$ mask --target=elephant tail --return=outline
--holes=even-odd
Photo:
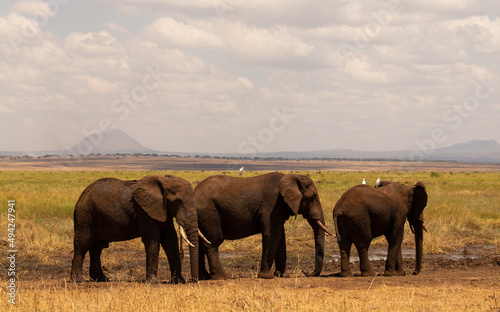
[[[340,243],[341,238],[339,234],[338,227],[338,218],[339,214],[334,212],[333,217],[333,221],[335,230],[335,234],[339,243]]]

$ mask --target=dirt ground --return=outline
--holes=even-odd
[[[287,266],[289,277],[281,279],[280,283],[284,286],[297,287],[324,287],[344,289],[371,289],[379,287],[435,287],[441,285],[460,285],[468,287],[479,287],[496,290],[500,289],[500,255],[495,254],[496,249],[486,249],[470,258],[453,259],[445,257],[425,256],[422,272],[418,275],[411,275],[415,260],[408,258],[404,260],[404,265],[407,275],[398,277],[359,277],[359,262],[350,263],[355,276],[350,278],[337,277],[340,270],[340,262],[325,255],[325,263],[320,277],[306,278],[301,270],[312,271],[314,265],[311,260],[299,260],[296,255],[288,255]],[[103,251],[102,260],[105,273],[113,284],[143,283],[145,278],[145,255],[139,238],[131,241],[116,243],[112,243],[110,248]],[[53,256],[49,264],[41,264],[39,260],[19,259],[19,280],[24,287],[35,287],[40,284],[64,287],[69,280],[69,274],[71,267],[72,251],[68,248]],[[243,285],[250,283],[256,279],[260,257],[260,251],[241,250],[238,254],[234,254],[221,256],[221,260],[226,271],[231,274],[235,280]],[[162,250],[160,257],[160,263],[158,277],[161,283],[169,283],[170,273],[166,257]],[[183,259],[183,277],[190,277],[189,259],[187,253]],[[83,288],[110,287],[105,283],[97,283],[89,282],[78,285]],[[371,260],[376,272],[383,272],[385,260]],[[88,280],[88,254],[84,264],[84,277]],[[224,281],[200,281],[200,283],[224,283]],[[8,275],[1,273],[2,277]]]

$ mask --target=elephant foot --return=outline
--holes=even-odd
[[[278,270],[277,269],[274,273],[274,276],[277,277],[286,278],[290,278],[290,275],[288,273],[282,272]]]
[[[199,280],[209,280],[211,279],[211,275],[205,270],[201,270],[200,272],[199,270]]]
[[[147,275],[145,282],[147,283],[154,284],[158,284],[161,282],[158,279],[156,275],[150,275],[148,277]],[[173,280],[172,278],[171,281]]]
[[[91,275],[91,280],[95,282],[109,282],[109,279],[104,275],[99,275],[101,276],[96,276],[92,277]]]
[[[403,271],[391,271],[385,270],[383,275],[386,276],[404,276],[407,274]]]
[[[186,280],[186,283],[198,283],[200,279],[198,278],[197,278],[192,277],[188,278],[188,280]]]
[[[210,275],[200,275],[199,280],[210,280],[212,279]]]
[[[186,282],[186,280],[181,276],[175,276],[171,278],[169,283],[174,284],[180,284],[178,283],[185,284]]]
[[[84,278],[80,275],[76,276],[72,275],[70,278],[70,282],[79,283],[85,282]]]
[[[270,279],[274,278],[275,275],[270,271],[261,271],[258,273],[258,277],[261,278],[266,279]]]
[[[220,280],[233,279],[230,276],[225,273],[215,273],[210,276],[210,279],[215,280]]]
[[[361,272],[361,276],[366,277],[373,277],[378,275],[375,271],[371,270],[367,270],[369,271],[365,271]]]
[[[342,271],[339,276],[342,277],[352,277],[353,275],[351,271]]]

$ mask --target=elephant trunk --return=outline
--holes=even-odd
[[[318,225],[318,221],[324,225],[324,219],[321,215],[320,219],[316,219],[308,218],[307,221],[311,226],[313,230],[314,234],[315,246],[315,267],[313,272],[302,272],[307,276],[319,276],[322,270],[324,254],[325,242],[325,231]]]
[[[413,231],[415,235],[415,245],[416,253],[415,268],[413,273],[412,274],[417,276],[420,272],[422,266],[423,248],[423,231],[424,229],[423,222],[422,222],[418,220],[416,221],[411,223],[411,226]]]
[[[199,266],[198,257],[199,250],[198,245],[198,228],[196,227],[197,228],[192,228],[188,229],[188,239],[193,243],[194,247],[189,247],[190,254],[190,258],[191,276],[192,280],[196,282],[199,280],[199,275],[198,264]]]
[[[198,223],[196,211],[193,205],[187,205],[186,213],[178,213],[177,221],[180,225],[184,227],[186,233],[187,239],[191,242],[193,246],[189,246],[190,259],[191,277],[193,281],[199,281],[198,260],[199,254],[198,243]]]

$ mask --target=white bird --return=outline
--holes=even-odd
[[[239,170],[239,176],[242,176],[244,169],[244,167],[241,167]]]
[[[375,187],[378,188],[380,184],[381,180],[380,176],[376,181],[376,183]]]
[[[366,185],[366,182],[364,177],[362,183],[364,185]]]

